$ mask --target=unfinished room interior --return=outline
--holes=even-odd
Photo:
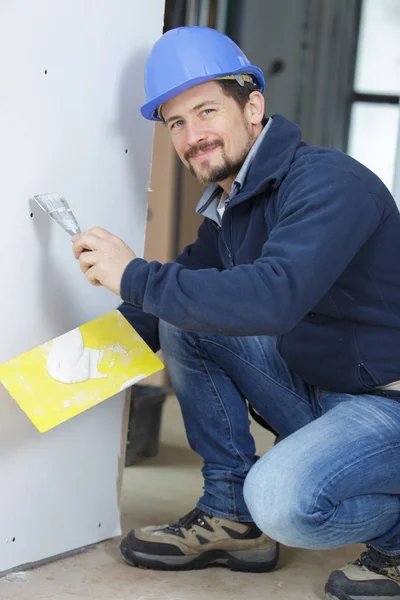
[[[400,455],[400,367],[400,271],[400,212],[400,0],[5,0],[0,0],[0,147],[3,218],[0,371],[0,473],[2,480],[0,523],[0,600],[377,600],[400,599],[400,479],[391,468]],[[368,418],[377,440],[370,453],[361,425]],[[390,449],[380,451],[378,426],[392,431]],[[243,107],[229,90],[254,86]],[[278,339],[272,359],[263,341]],[[336,413],[325,434],[316,427]],[[264,146],[266,173],[257,160]],[[347,466],[361,445],[366,452]],[[355,422],[344,410],[353,405]],[[282,369],[275,379],[268,370]]]

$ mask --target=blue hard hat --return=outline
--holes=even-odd
[[[240,48],[226,35],[212,28],[196,26],[185,26],[176,28],[168,31],[155,43],[147,60],[145,68],[145,80],[146,102],[141,108],[141,113],[146,119],[162,121],[157,110],[160,105],[188,89],[202,83],[224,76],[240,74],[248,74],[254,77],[261,91],[264,91],[265,84],[263,72],[257,67],[252,65]]]

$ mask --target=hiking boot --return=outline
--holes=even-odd
[[[393,557],[384,555],[367,545],[367,551],[362,553],[359,559],[348,565],[331,573],[325,588],[326,597],[330,600],[400,600],[400,556]]]
[[[264,572],[272,570],[277,564],[279,552],[279,545],[261,532],[254,523],[241,523],[207,515],[196,508],[172,525],[146,527],[137,531],[132,531],[122,540],[120,548],[124,559],[131,565],[160,570],[180,570],[199,569],[206,566],[219,564],[224,565],[235,571],[256,572]]]

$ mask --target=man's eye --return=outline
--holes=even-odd
[[[175,122],[171,125],[171,129],[179,128],[183,123],[183,121],[181,120],[179,120]]]
[[[206,115],[212,112],[214,112],[214,109],[208,108],[210,109],[205,109],[203,112],[204,115]]]

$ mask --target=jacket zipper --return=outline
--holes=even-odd
[[[227,251],[229,258],[230,262],[230,266],[233,268],[235,266],[233,254],[232,253],[224,239],[223,235],[222,234],[222,227],[218,225],[215,221],[212,221],[214,225],[220,234],[221,234],[221,238]]]

